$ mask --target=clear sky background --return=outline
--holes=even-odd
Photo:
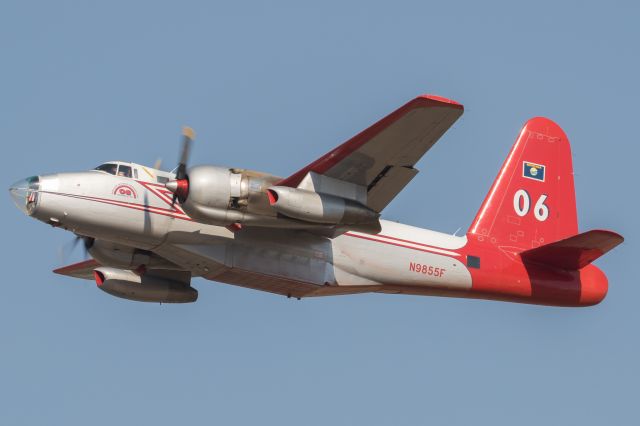
[[[110,297],[92,283],[51,274],[61,261],[57,252],[73,235],[29,219],[14,207],[7,193],[0,207],[3,240],[0,303],[0,425],[233,424],[316,425],[520,424],[639,425],[638,402],[640,371],[638,253],[638,124],[640,11],[634,2],[372,2],[256,3],[238,2],[53,2],[3,1],[0,7],[0,128],[3,186],[32,174],[89,169],[107,160],[122,159],[151,165],[159,156],[172,168],[177,158],[181,125],[189,124],[198,131],[192,161],[245,167],[287,176],[420,93],[435,93],[464,103],[466,113],[418,165],[421,173],[383,213],[385,218],[450,233],[468,227],[524,121],[541,114],[557,121],[572,139],[580,229],[607,228],[623,233],[627,241],[597,263],[610,277],[609,295],[601,305],[583,309],[565,309],[482,301],[389,295],[366,295],[297,300],[195,279],[201,297],[196,304],[174,306],[137,303]]]

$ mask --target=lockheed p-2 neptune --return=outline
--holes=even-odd
[[[256,171],[208,165],[186,167],[194,132],[185,128],[180,161],[175,173],[128,162],[107,162],[90,171],[34,176],[14,184],[9,190],[17,206],[29,216],[46,223],[75,233],[84,243],[92,259],[54,270],[59,274],[96,281],[98,287],[111,295],[138,301],[169,303],[196,301],[198,292],[190,285],[193,276],[297,298],[371,292],[473,298],[561,306],[587,306],[599,303],[608,292],[607,276],[591,262],[624,241],[620,235],[604,230],[578,231],[570,141],[560,127],[549,119],[538,117],[526,122],[466,235],[456,236],[382,220],[379,214],[417,174],[416,163],[463,113],[463,105],[439,96],[421,95],[289,177],[283,178]]]

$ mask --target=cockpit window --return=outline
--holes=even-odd
[[[132,170],[130,166],[123,165],[119,165],[118,171],[117,175],[119,176],[131,178],[132,176]]]
[[[95,170],[98,170],[106,172],[110,174],[115,175],[116,173],[117,165],[112,163],[105,163],[95,168]]]

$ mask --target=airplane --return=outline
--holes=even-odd
[[[30,217],[78,235],[92,259],[53,270],[65,276],[94,280],[98,288],[113,296],[136,301],[167,303],[195,302],[199,294],[190,281],[196,277],[296,298],[371,293],[458,297],[565,307],[598,305],[607,295],[608,279],[592,262],[624,241],[622,236],[609,230],[578,231],[570,142],[562,129],[550,119],[535,116],[525,124],[465,236],[457,236],[383,220],[380,213],[417,174],[416,163],[464,113],[462,104],[436,95],[421,95],[287,178],[240,168],[206,165],[187,167],[194,132],[185,127],[179,163],[175,173],[124,161],[109,161],[89,171],[40,175],[21,180],[9,188],[16,206]]]

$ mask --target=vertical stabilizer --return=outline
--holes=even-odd
[[[569,140],[561,128],[548,118],[536,117],[526,123],[491,188],[468,232],[468,237],[521,251],[537,247],[575,235],[578,231],[571,151]]]

